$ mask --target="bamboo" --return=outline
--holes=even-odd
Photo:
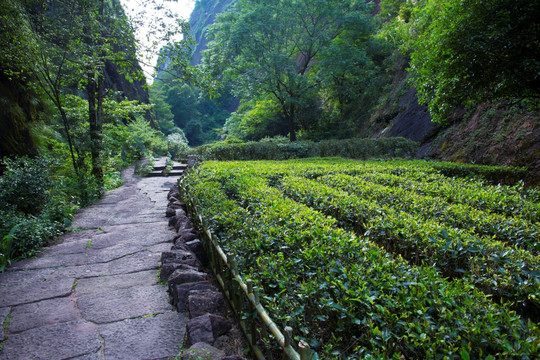
[[[311,360],[312,356],[310,346],[303,340],[302,339],[299,343],[298,347],[299,347],[300,356],[301,360]]]

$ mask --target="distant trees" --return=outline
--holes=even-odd
[[[116,0],[70,0],[49,2],[33,1],[26,4],[26,9],[21,9],[23,15],[27,12],[34,34],[33,44],[29,49],[35,61],[29,71],[34,74],[37,83],[57,109],[63,124],[63,131],[69,145],[74,170],[79,175],[84,164],[83,150],[74,143],[72,128],[76,119],[68,117],[66,105],[66,93],[84,94],[87,109],[85,119],[77,119],[88,122],[88,136],[87,147],[91,160],[91,174],[102,184],[104,174],[102,153],[103,149],[104,102],[112,93],[105,87],[105,69],[108,64],[113,64],[117,70],[129,79],[142,79],[143,75],[137,64],[135,42],[128,19],[124,15],[120,3]]]
[[[326,90],[328,100],[337,102],[343,109],[354,95],[349,94],[355,90],[362,92],[368,73],[366,69],[372,65],[368,48],[364,43],[374,33],[369,24],[373,19],[366,15],[369,9],[364,1],[330,0],[268,1],[240,0],[235,3],[233,10],[219,16],[216,23],[210,31],[212,40],[204,60],[216,76],[222,76],[225,81],[232,81],[234,94],[244,101],[260,99],[266,102],[270,100],[279,106],[282,119],[287,127],[290,140],[295,141],[299,130],[309,130],[315,127],[321,112],[319,100]],[[355,66],[363,68],[359,72]]]
[[[411,83],[417,90],[420,101],[427,105],[434,120],[442,123],[457,107],[485,101],[505,99],[538,103],[540,93],[540,1],[496,0],[483,2],[471,0],[381,0],[378,16],[373,16],[373,2],[346,0],[319,1],[315,0],[279,1],[238,0],[227,13],[220,15],[209,32],[211,40],[203,61],[215,77],[232,85],[233,92],[242,102],[242,107],[226,121],[225,131],[249,141],[285,133],[294,141],[298,134],[310,138],[346,137],[357,133],[362,123],[367,123],[372,112],[392,90],[391,78],[393,69],[400,68],[403,74],[408,66]]]

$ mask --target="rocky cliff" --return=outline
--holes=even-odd
[[[196,46],[193,53],[191,64],[195,65],[200,63],[202,58],[202,53],[207,47],[208,41],[206,34],[208,27],[213,24],[216,16],[217,15],[225,11],[235,0],[198,0],[192,13],[190,18],[191,32],[194,37],[196,42]]]
[[[395,80],[391,96],[387,102],[373,114],[368,135],[374,137],[389,137],[400,136],[419,142],[421,146],[417,157],[422,158],[491,165],[526,166],[530,169],[529,184],[540,184],[540,111],[532,111],[518,104],[500,103],[484,103],[466,110],[462,108],[455,109],[452,118],[444,125],[433,123],[427,107],[419,104],[415,89],[409,86],[406,78],[405,69],[399,79]]]

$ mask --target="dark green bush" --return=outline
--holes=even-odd
[[[13,236],[12,249],[12,258],[23,258],[33,256],[38,250],[42,246],[53,240],[61,234],[62,224],[49,218],[44,213],[39,216],[19,214],[11,212],[0,212],[1,219],[0,222],[0,237],[4,237],[16,226],[15,230],[12,235]]]
[[[279,327],[292,326],[296,340],[306,340],[322,359],[450,359],[539,358],[539,330],[535,322],[520,318],[511,308],[513,304],[480,292],[472,276],[450,280],[434,266],[435,257],[415,265],[403,257],[384,250],[373,242],[373,236],[356,236],[340,227],[346,222],[350,223],[363,216],[366,220],[354,223],[360,227],[372,217],[385,222],[386,234],[379,232],[379,236],[400,246],[406,243],[413,234],[408,230],[425,223],[404,213],[392,214],[388,207],[360,196],[356,197],[295,175],[341,173],[353,171],[382,172],[400,166],[398,162],[381,162],[379,169],[370,162],[347,161],[339,159],[317,159],[280,162],[205,162],[183,179],[182,186],[196,213],[202,216],[204,225],[212,231],[224,251],[236,254],[240,275],[251,279],[260,291],[261,303]],[[475,251],[457,258],[463,262],[472,261],[471,254],[477,259],[476,277],[486,283],[495,280],[505,282],[530,268],[537,268],[536,264],[525,264],[523,251],[521,259],[509,259],[510,253],[501,256],[489,251]],[[438,251],[462,251],[463,244],[447,231],[447,241]],[[534,272],[530,278],[522,278],[522,288],[537,286]],[[484,262],[501,262],[501,267],[488,272]],[[431,233],[427,246],[433,247],[437,233]],[[417,165],[418,171],[406,172],[401,165],[402,177],[423,170]],[[538,297],[537,291],[530,294],[532,299]],[[399,215],[404,221],[396,222]]]
[[[39,248],[59,235],[63,227],[67,226],[74,208],[66,199],[66,195],[60,190],[67,185],[54,180],[51,174],[52,162],[42,157],[34,158],[23,157],[14,159],[3,159],[4,172],[0,180],[0,237],[2,241],[0,248],[0,271],[13,260],[34,255]]]
[[[51,187],[49,168],[50,162],[43,158],[31,159],[27,157],[23,157],[15,159],[4,159],[5,172],[0,179],[0,206],[3,208],[9,207],[16,211],[28,214],[38,214],[43,210],[50,200],[49,190]]]
[[[327,140],[319,142],[305,141],[290,142],[272,141],[267,141],[240,143],[231,143],[219,142],[211,145],[201,146],[193,151],[206,160],[220,160],[224,161],[237,160],[281,160],[298,158],[339,156],[346,158],[358,159],[404,157],[412,157],[418,151],[418,143],[402,138],[361,139],[355,138],[342,140]]]

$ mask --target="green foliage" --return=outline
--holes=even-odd
[[[15,250],[13,246],[14,239],[16,230],[19,225],[15,225],[9,232],[7,235],[4,235],[0,243],[0,272],[3,272],[6,267],[11,263],[11,259],[13,259],[15,254]]]
[[[375,67],[365,63],[370,62],[366,44],[374,29],[370,27],[371,18],[367,14],[368,9],[363,2],[337,0],[333,1],[317,1],[288,2],[278,1],[237,1],[230,12],[219,15],[210,32],[211,42],[204,61],[212,70],[214,76],[220,76],[233,84],[233,93],[242,100],[262,103],[272,99],[272,103],[279,107],[280,116],[277,118],[270,113],[257,111],[242,119],[232,119],[238,123],[242,121],[251,129],[256,129],[261,122],[268,126],[267,114],[275,121],[285,123],[290,139],[294,142],[297,130],[310,130],[317,126],[316,122],[320,115],[318,96],[326,97],[343,105],[351,103],[351,86],[359,93],[375,70]],[[367,65],[358,71],[352,65]],[[269,136],[282,133],[281,127],[279,132],[262,134]]]
[[[378,15],[384,20],[390,20],[396,18],[400,13],[401,8],[406,6],[408,2],[407,0],[380,0],[380,11]]]
[[[176,127],[176,126],[173,120],[174,119],[174,115],[171,110],[171,106],[166,102],[164,98],[163,91],[155,85],[151,87],[150,96],[151,100],[154,105],[154,113],[156,117],[161,131],[165,134],[170,134]]]
[[[0,181],[0,237],[3,241],[3,267],[12,260],[35,254],[39,247],[54,239],[61,229],[69,225],[72,214],[80,206],[85,206],[96,200],[103,192],[121,185],[120,170],[143,156],[167,153],[167,144],[162,134],[154,130],[142,116],[148,117],[152,106],[127,99],[138,95],[132,92],[133,88],[125,84],[141,81],[143,77],[136,61],[136,50],[132,27],[117,0],[31,1],[7,0],[0,3],[0,44],[4,50],[0,56],[0,97],[2,120],[0,135],[2,154],[41,154],[45,157],[5,159],[5,170]]]
[[[279,160],[297,158],[339,156],[347,158],[362,159],[382,157],[411,157],[416,153],[418,145],[412,141],[401,138],[361,139],[331,140],[317,142],[305,141],[290,142],[278,137],[277,140],[263,139],[259,142],[220,142],[195,148],[193,152],[208,160]]]
[[[227,88],[222,88],[220,93],[221,95],[219,99],[212,99],[200,89],[188,83],[179,84],[178,81],[173,81],[170,75],[165,74],[159,76],[152,87],[151,95],[152,101],[159,105],[157,114],[158,120],[164,124],[161,128],[165,134],[176,132],[180,129],[185,135],[190,145],[196,146],[217,140],[226,119],[230,113],[227,109],[230,105],[230,95],[227,94]]]
[[[332,175],[318,180],[321,184],[295,177],[285,177],[279,182],[285,194],[340,221],[342,225],[354,230],[360,235],[367,235],[370,240],[384,248],[391,253],[399,254],[413,264],[420,265],[427,263],[433,264],[444,277],[467,279],[486,293],[515,302],[517,310],[536,320],[540,317],[540,304],[532,300],[540,293],[540,289],[534,285],[540,281],[534,270],[530,271],[524,269],[535,269],[540,266],[540,262],[526,250],[514,250],[511,246],[518,243],[534,253],[538,254],[539,244],[535,239],[539,230],[538,226],[519,219],[506,221],[506,229],[498,232],[498,238],[507,242],[510,246],[496,240],[495,236],[484,237],[468,231],[475,223],[468,221],[467,214],[474,218],[489,221],[506,219],[485,218],[480,214],[475,214],[474,209],[462,209],[446,204],[444,200],[425,198],[416,194],[406,194],[402,199],[398,195],[384,189],[373,190],[371,183],[358,181],[359,177]],[[436,217],[430,217],[429,211],[442,214]],[[348,192],[342,192],[340,188],[346,188]],[[449,218],[450,225],[443,223]],[[459,215],[456,220],[451,215]]]
[[[538,299],[538,259],[524,250],[515,251],[509,246],[485,239],[483,247],[467,252],[459,247],[465,244],[456,236],[457,230],[448,229],[442,246],[437,246],[437,232],[431,232],[429,222],[393,208],[400,203],[391,192],[378,198],[366,193],[356,196],[322,183],[342,178],[351,189],[369,189],[369,184],[362,182],[355,187],[363,176],[400,174],[395,177],[417,177],[415,185],[436,186],[445,179],[431,163],[395,161],[387,162],[364,162],[336,159],[311,159],[280,162],[205,162],[188,175],[183,184],[196,209],[226,252],[237,254],[241,276],[251,278],[262,291],[261,302],[279,326],[292,325],[296,339],[306,339],[322,358],[456,358],[460,356],[472,358],[513,357],[533,358],[539,355],[538,328],[535,323],[519,317],[511,308],[513,304],[486,295],[477,289],[493,282],[507,289],[522,291],[521,286],[531,291],[524,299]],[[477,260],[478,267],[449,281],[439,266],[447,266],[434,254],[417,263],[414,250],[404,259],[396,250],[384,251],[375,242],[384,241],[398,248],[416,239],[424,230],[431,238],[416,249],[417,254],[436,247],[440,254],[447,254],[458,264]],[[500,187],[499,192],[524,208],[538,206],[523,197],[525,189]],[[378,224],[388,231],[359,237],[342,227],[355,222],[359,229]],[[495,188],[466,180],[478,192],[477,199],[484,198]],[[483,203],[497,206],[489,197]],[[501,247],[498,253],[487,249],[491,247]],[[416,227],[420,230],[416,235],[408,230]],[[420,207],[418,212],[429,212],[429,208]],[[492,267],[484,265],[484,261],[496,265]],[[449,184],[457,179],[446,178]]]
[[[257,141],[265,137],[271,137],[279,135],[287,135],[288,131],[287,124],[281,115],[280,105],[274,100],[262,100],[258,102],[251,101],[241,105],[240,108],[227,119],[223,128],[227,132],[227,136],[231,136],[243,139],[249,141]]]
[[[415,76],[413,81],[419,92],[420,100],[428,106],[435,121],[444,122],[455,106],[469,105],[473,102],[500,99],[530,99],[536,101],[540,92],[539,79],[540,64],[537,59],[540,58],[540,44],[538,35],[540,4],[535,1],[518,0],[520,1],[498,0],[487,2],[447,0],[443,1],[428,1],[428,5],[423,11],[429,13],[432,20],[413,44],[411,59],[411,69]]]
[[[179,159],[185,157],[189,150],[189,148],[186,137],[181,132],[170,134],[167,138],[168,149],[170,154],[173,159]]]
[[[29,19],[18,1],[8,0],[0,2],[0,46],[2,50],[0,54],[0,112],[2,116],[0,123],[0,157],[17,154],[24,155],[37,155],[35,134],[30,131],[30,127],[36,123],[43,108],[43,102],[36,90],[33,83],[34,79],[31,72],[33,64],[32,49],[35,45]]]
[[[57,188],[58,182],[51,178],[52,163],[44,158],[38,158],[32,159],[24,157],[16,159],[4,159],[3,164],[5,169],[0,181],[0,238],[2,238],[2,266],[6,265],[14,259],[33,255],[41,246],[54,239],[71,216],[73,209],[68,206],[64,206]]]
[[[30,214],[39,214],[47,205],[50,200],[50,196],[49,191],[51,187],[50,173],[48,171],[50,165],[47,160],[43,158],[32,159],[25,157],[14,159],[4,159],[3,164],[5,167],[4,173],[0,179],[0,202],[4,208],[11,208],[15,211]]]
[[[128,137],[124,140],[125,152],[128,158],[135,159],[139,159],[143,157],[148,157],[154,154],[163,155],[167,153],[167,143],[163,136],[163,134],[152,128],[149,122],[142,118],[138,117],[127,125],[126,130]]]

